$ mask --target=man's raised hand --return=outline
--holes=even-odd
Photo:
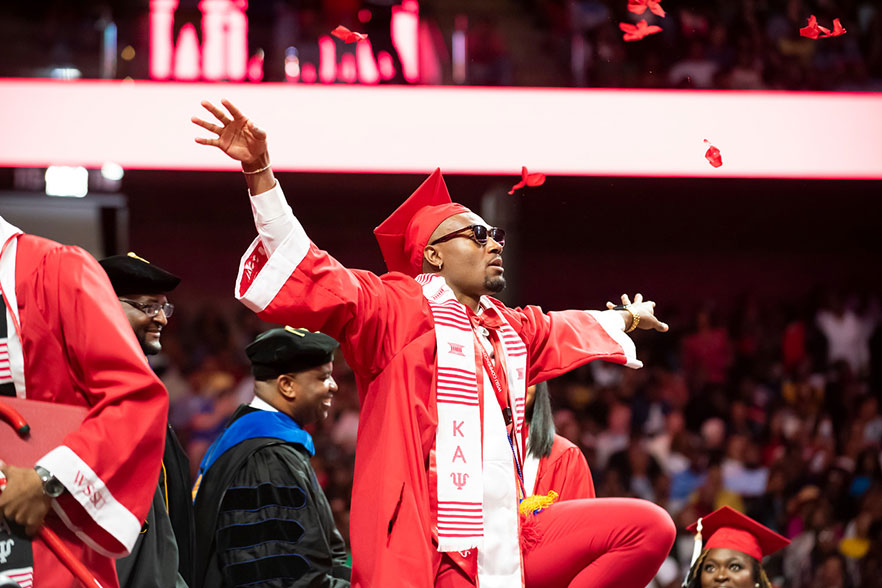
[[[267,134],[246,117],[228,100],[220,101],[228,112],[230,116],[208,101],[202,101],[201,105],[213,115],[221,124],[214,124],[194,116],[190,120],[195,124],[217,135],[216,139],[199,137],[194,140],[201,145],[216,146],[233,159],[242,162],[243,166],[249,164],[261,167],[268,165],[267,144]]]

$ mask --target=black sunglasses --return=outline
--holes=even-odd
[[[488,227],[478,224],[463,227],[457,230],[440,237],[428,244],[432,245],[444,242],[459,237],[464,237],[472,239],[482,246],[487,243],[488,237],[492,239],[501,246],[504,246],[505,240],[505,230],[495,227]],[[463,234],[467,231],[471,231],[471,234]]]

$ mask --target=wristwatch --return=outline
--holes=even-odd
[[[58,498],[65,490],[65,488],[61,481],[54,476],[47,470],[40,466],[35,466],[35,470],[42,482],[43,491],[45,495],[51,498]]]

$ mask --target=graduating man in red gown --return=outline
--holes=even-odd
[[[0,286],[3,304],[2,352],[0,356],[0,393],[22,398],[87,407],[88,412],[80,427],[66,436],[63,443],[38,460],[35,468],[4,465],[1,469],[8,483],[0,498],[0,520],[21,525],[31,537],[42,523],[48,525],[106,588],[118,587],[113,558],[128,554],[140,532],[159,476],[168,406],[167,391],[150,368],[122,312],[106,274],[95,259],[78,247],[66,246],[23,232],[0,217]],[[59,588],[78,586],[77,581],[41,541],[32,542],[33,586]]]
[[[361,402],[350,524],[354,586],[460,587],[509,588],[515,586],[644,588],[673,544],[675,530],[669,516],[653,503],[631,499],[575,500],[518,513],[523,491],[524,419],[525,387],[599,358],[639,368],[634,346],[625,331],[634,328],[668,330],[654,315],[654,303],[624,297],[622,310],[543,312],[537,306],[511,310],[489,296],[505,287],[501,257],[505,234],[451,199],[438,169],[375,232],[390,272],[381,276],[345,267],[310,241],[285,199],[270,169],[265,133],[225,100],[228,114],[203,101],[220,125],[193,118],[194,122],[218,136],[196,142],[216,146],[243,164],[258,236],[243,256],[234,294],[265,321],[301,325],[336,338],[356,376]]]

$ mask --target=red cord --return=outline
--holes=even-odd
[[[27,436],[30,430],[30,426],[21,414],[16,410],[10,406],[0,401],[0,417],[11,425],[21,437]]]

